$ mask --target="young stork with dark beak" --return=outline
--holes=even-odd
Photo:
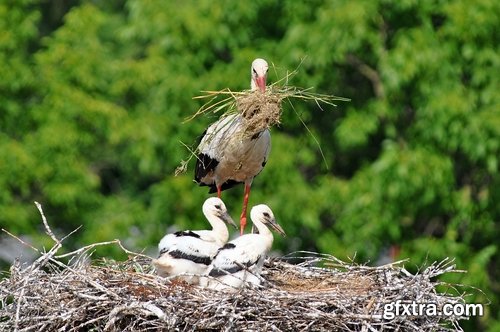
[[[279,224],[278,225],[271,210],[267,205],[261,204],[252,208],[250,216],[253,224],[258,230],[259,234],[245,234],[228,243],[221,248],[207,270],[204,277],[200,277],[200,285],[212,289],[234,291],[241,287],[246,283],[257,285],[261,284],[259,276],[265,259],[272,246],[273,240],[273,236],[268,226],[285,237],[285,233]]]
[[[203,205],[202,210],[212,227],[212,230],[184,231],[180,231],[170,234],[165,235],[161,240],[159,244],[159,257],[152,261],[159,275],[164,277],[171,276],[178,276],[178,278],[192,284],[198,284],[198,276],[205,272],[220,248],[226,243],[229,237],[228,230],[225,223],[230,224],[237,227],[227,211],[225,204],[218,198],[213,197],[207,199]]]
[[[249,137],[244,136],[244,119],[240,113],[223,117],[208,127],[204,134],[199,145],[194,180],[201,186],[210,186],[209,193],[217,192],[217,196],[221,198],[221,192],[240,183],[244,183],[244,192],[242,212],[240,218],[240,232],[242,236],[247,222],[247,207],[253,178],[261,172],[267,161],[271,146],[271,139],[270,132],[267,128]],[[251,71],[251,90],[265,94],[268,65],[266,61],[258,58],[252,62]]]

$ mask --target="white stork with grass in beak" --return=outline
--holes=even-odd
[[[227,242],[229,235],[226,223],[237,227],[228,213],[225,205],[221,199],[213,197],[207,199],[203,205],[202,210],[212,227],[212,230],[187,231],[180,231],[170,234],[165,235],[161,240],[159,244],[159,257],[152,261],[159,275],[164,277],[173,276],[178,276],[178,278],[192,284],[198,284],[198,276],[205,272],[220,248]]]
[[[242,212],[240,218],[240,233],[243,234],[247,221],[247,208],[252,182],[255,176],[261,172],[267,161],[271,146],[270,129],[265,129],[248,137],[244,135],[244,119],[241,114],[232,114],[221,118],[210,126],[205,132],[198,147],[198,152],[194,180],[201,186],[210,186],[209,193],[217,192],[217,196],[221,198],[221,192],[240,183],[244,183],[244,192]],[[268,65],[265,60],[259,58],[252,61],[251,72],[251,90],[257,93],[265,93]]]
[[[273,241],[273,236],[268,226],[285,237],[285,233],[277,222],[271,210],[267,205],[262,204],[253,207],[250,214],[253,225],[258,229],[259,234],[245,234],[228,243],[222,247],[206,271],[205,276],[200,278],[200,285],[211,289],[235,291],[246,283],[250,283],[256,285],[260,285],[260,272],[267,254],[271,249]]]

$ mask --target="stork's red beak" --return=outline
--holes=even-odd
[[[263,94],[265,92],[266,88],[266,77],[264,76],[261,77],[259,76],[255,78],[255,82],[257,86]]]

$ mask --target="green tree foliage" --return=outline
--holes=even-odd
[[[289,83],[353,99],[322,111],[315,105],[296,101],[285,106],[282,126],[273,129],[273,146],[268,166],[255,180],[250,205],[265,202],[271,206],[290,238],[276,240],[276,247],[283,252],[301,249],[330,253],[342,258],[355,256],[358,262],[374,262],[385,247],[400,246],[399,258],[410,257],[412,267],[451,256],[467,274],[454,275],[453,280],[485,290],[470,297],[470,302],[492,303],[485,317],[469,321],[470,328],[493,331],[499,327],[499,292],[500,148],[500,62],[498,22],[500,3],[494,0],[418,1],[268,1],[126,1],[100,5],[96,2],[74,1],[71,7],[59,1],[2,1],[0,11],[0,224],[15,234],[29,234],[36,243],[44,243],[34,199],[41,202],[49,219],[61,235],[83,226],[71,239],[74,246],[121,237],[132,249],[154,251],[157,242],[168,227],[197,228],[205,226],[200,207],[208,192],[192,183],[192,163],[187,174],[175,178],[173,169],[190,154],[182,143],[193,147],[206,126],[217,117],[209,116],[185,122],[202,104],[191,98],[204,90],[249,88],[249,62],[259,55],[276,65],[270,72],[270,82],[280,79],[287,70],[300,69]],[[243,188],[236,188],[223,194],[234,216],[238,216]]]

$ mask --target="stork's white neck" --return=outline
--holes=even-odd
[[[269,242],[269,246],[271,246],[273,241],[273,235],[271,231],[269,229],[261,220],[262,216],[261,215],[256,213],[252,209],[250,216],[251,219],[254,226],[258,229],[259,235],[260,235],[265,238]]]
[[[208,212],[204,210],[203,212],[205,216],[209,222],[212,227],[212,231],[214,235],[221,243],[225,243],[227,242],[229,237],[229,233],[226,225],[222,219],[210,212]]]

